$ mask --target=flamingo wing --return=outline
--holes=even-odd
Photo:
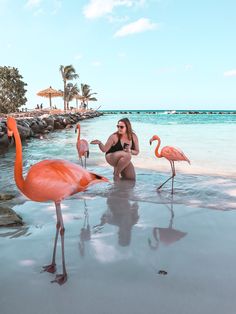
[[[80,139],[77,143],[77,148],[79,156],[80,157],[85,156],[85,154],[87,158],[89,154],[89,146],[87,141],[83,139],[81,141]]]
[[[85,190],[92,182],[105,181],[99,176],[90,173],[78,165],[67,161],[61,160],[44,160],[32,166],[29,171],[25,180],[24,189],[24,194],[31,199],[35,201],[59,201],[69,196],[81,191]]]
[[[164,157],[170,161],[188,161],[186,162],[190,163],[190,161],[187,157],[183,152],[181,149],[174,147],[170,146],[166,146],[162,148],[161,153],[162,157]]]

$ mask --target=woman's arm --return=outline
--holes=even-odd
[[[102,152],[106,152],[110,149],[114,142],[114,135],[112,134],[108,139],[105,145],[102,142],[98,140],[94,140],[90,143],[93,144],[98,144],[99,147]]]
[[[131,149],[131,154],[134,155],[138,155],[139,153],[139,145],[138,136],[137,138],[136,134],[133,134],[134,149]]]

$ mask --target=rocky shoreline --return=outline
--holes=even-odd
[[[29,138],[39,138],[44,135],[55,130],[65,129],[69,128],[73,128],[73,125],[82,120],[94,118],[104,114],[97,111],[90,110],[85,112],[69,113],[49,114],[42,111],[40,112],[15,114],[11,115],[16,119],[20,136],[23,141]],[[22,218],[10,208],[13,206],[20,201],[20,202],[24,202],[24,199],[16,200],[16,195],[4,194],[0,194],[0,227],[20,227],[24,224]],[[8,138],[6,124],[7,116],[3,114],[0,118],[0,151],[4,152],[10,146],[15,142]]]
[[[49,133],[55,130],[70,128],[75,124],[80,121],[85,119],[89,119],[101,116],[103,113],[97,111],[89,110],[91,111],[72,113],[68,113],[50,114],[42,112],[27,113],[21,114],[15,114],[13,115],[17,121],[18,128],[20,135],[21,139],[24,140],[32,137],[39,138],[45,134]],[[7,116],[3,114],[0,118],[0,150],[7,148],[11,145],[12,141],[8,137],[6,124]]]

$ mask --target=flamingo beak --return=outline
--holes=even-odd
[[[7,128],[7,132],[9,143],[11,143],[13,139],[13,131],[12,131],[8,129]]]
[[[150,145],[152,145],[152,139],[149,141]]]
[[[77,133],[77,126],[75,129],[75,133]]]
[[[7,134],[9,138],[12,138],[13,136],[13,131],[12,131],[8,129],[7,130]]]

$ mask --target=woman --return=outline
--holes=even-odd
[[[121,177],[125,179],[135,180],[135,172],[134,167],[131,161],[132,155],[139,155],[139,146],[138,139],[136,135],[133,131],[130,122],[128,118],[123,118],[118,121],[117,128],[117,132],[113,133],[108,139],[105,145],[100,141],[96,140],[92,141],[91,144],[98,144],[101,151],[106,153],[106,159],[109,164],[114,167],[114,181],[118,181]]]

